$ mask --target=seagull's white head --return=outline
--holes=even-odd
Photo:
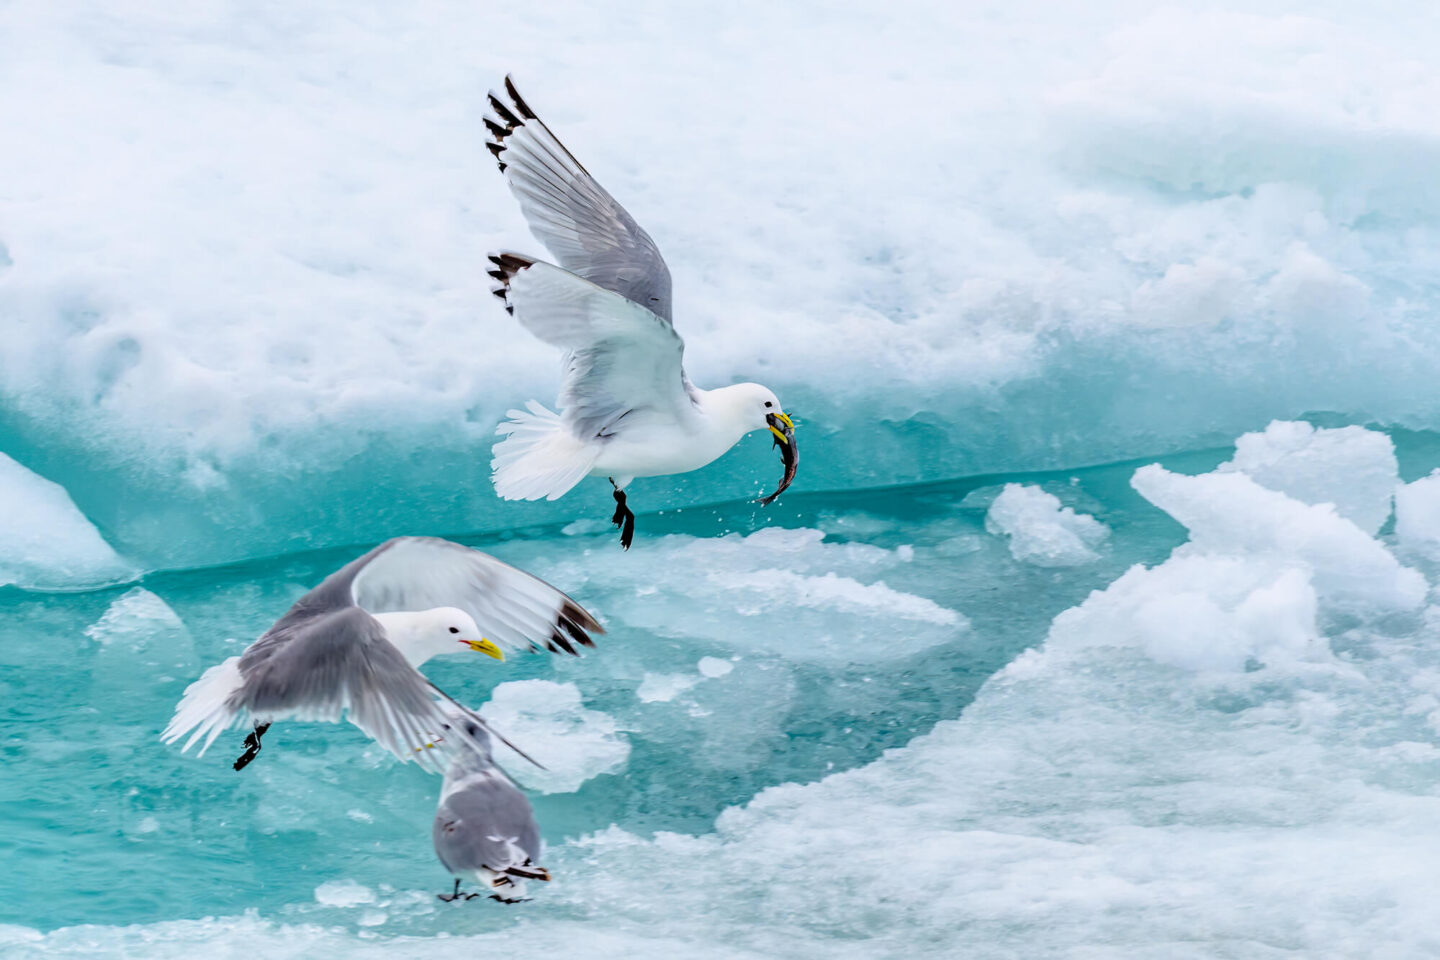
[[[790,443],[786,433],[793,435],[793,423],[784,412],[776,395],[768,388],[760,384],[747,382],[717,389],[709,393],[709,400],[720,399],[720,407],[731,417],[742,434],[755,430],[770,430],[780,443]]]
[[[483,653],[498,660],[504,660],[504,653],[497,645],[482,636],[479,628],[468,612],[452,607],[440,607],[416,612],[375,613],[374,618],[382,624],[391,643],[401,651],[412,665],[417,666],[435,656],[470,651]]]

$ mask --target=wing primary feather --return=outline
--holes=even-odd
[[[589,612],[585,610],[568,597],[565,597],[560,610],[560,615],[571,623],[572,627],[581,633],[575,638],[585,646],[594,646],[594,642],[588,638],[587,631],[602,634],[606,632],[604,628]]]
[[[556,645],[567,654],[578,657],[578,653],[568,639],[563,636],[558,629],[554,629],[547,644],[553,653],[556,651]]]
[[[489,138],[486,144],[519,202],[532,232],[549,248],[563,268],[656,314],[667,324],[671,321],[671,278],[656,243],[590,173],[524,98],[511,76],[505,76],[502,92],[488,92],[489,115],[484,118]]]
[[[531,120],[539,120],[537,116],[520,95],[513,81],[512,76],[507,74],[504,80],[504,85],[514,104],[524,118]]]
[[[514,129],[522,125],[523,121],[518,117],[492,92],[488,96],[489,104],[507,125],[506,134],[512,133]]]

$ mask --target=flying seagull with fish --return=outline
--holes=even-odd
[[[565,351],[557,413],[533,400],[498,427],[492,462],[493,482],[502,499],[558,499],[587,476],[609,477],[617,507],[611,521],[621,528],[621,546],[630,547],[635,521],[624,490],[636,478],[686,473],[710,464],[753,430],[768,430],[781,450],[785,472],[777,490],[759,502],[769,504],[792,483],[798,462],[793,423],[770,388],[747,382],[706,391],[692,384],[682,367],[683,343],[671,320],[671,275],[654,241],[575,158],[534,112],[507,76],[503,94],[490,93],[489,146],[534,236],[556,257],[556,265],[508,251],[490,256],[496,293],[510,313],[534,336]]]
[[[451,717],[469,713],[421,674],[417,667],[436,656],[476,651],[502,661],[506,650],[542,649],[576,656],[578,647],[594,647],[590,634],[605,632],[592,615],[554,587],[485,553],[443,539],[402,536],[386,542],[333,573],[308,593],[243,653],[209,669],[187,689],[161,739],[170,744],[189,734],[182,752],[199,742],[202,756],[222,731],[242,722],[252,726],[234,769],[241,770],[258,754],[262,736],[274,720],[289,719],[337,722],[345,717],[396,756],[438,773],[446,772],[452,750],[434,748],[452,731]],[[473,738],[455,737],[462,746],[478,750]]]

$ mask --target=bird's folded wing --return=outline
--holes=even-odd
[[[667,267],[655,243],[614,198],[594,179],[534,113],[507,76],[503,93],[489,95],[494,117],[485,118],[491,137],[489,145],[533,233],[567,270],[649,309],[668,323],[671,319],[671,278]]]
[[[589,634],[605,632],[598,622],[572,599],[550,585],[483,552],[437,538],[403,537],[386,542],[361,560],[350,584],[355,604],[372,613],[424,610],[442,606],[456,607],[469,613],[488,640],[512,651],[542,648],[576,655],[578,646],[595,646]]]
[[[464,748],[465,734],[449,713],[455,703],[431,685],[386,638],[382,626],[360,607],[350,607],[283,634],[264,637],[243,654],[239,667],[244,679],[243,705],[254,716],[270,719],[283,717],[319,721],[339,721],[344,716],[400,760],[412,760],[433,772],[444,773],[450,764],[450,749]],[[488,750],[488,741],[476,744],[476,749]]]
[[[463,778],[448,775],[437,811],[432,834],[436,851],[442,863],[453,872],[486,867],[497,872],[526,864],[531,851],[539,851],[538,831],[531,803],[498,766],[486,770],[467,771]]]
[[[647,309],[556,266],[507,253],[492,257],[498,268],[492,274],[502,281],[500,292],[513,315],[539,339],[567,350],[563,383],[558,400],[563,422],[580,441],[603,440],[622,426],[625,417],[652,411],[669,420],[682,419],[693,409],[692,390],[682,369],[683,342],[672,326]]]

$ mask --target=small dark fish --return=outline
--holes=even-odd
[[[789,417],[783,414],[769,414],[766,418],[772,432],[775,436],[774,445],[780,447],[784,472],[778,487],[774,492],[758,501],[762,505],[768,505],[778,498],[792,483],[797,472],[798,454],[793,423]]]

